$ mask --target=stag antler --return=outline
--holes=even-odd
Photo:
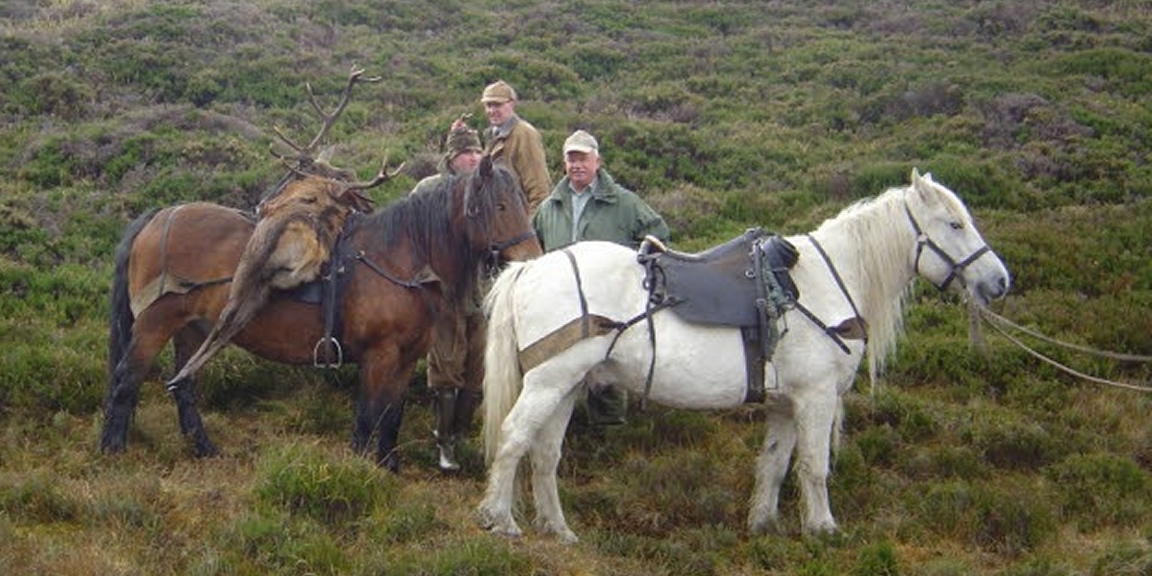
[[[360,191],[376,187],[396,176],[404,166],[403,162],[396,169],[389,171],[387,167],[388,163],[388,152],[386,151],[378,174],[369,182],[354,182],[346,184],[337,199],[352,206],[358,210],[367,213],[373,210],[373,203],[372,199],[364,195]]]
[[[318,101],[310,83],[306,83],[306,87],[312,107],[324,121],[320,130],[307,146],[302,146],[294,142],[285,135],[279,127],[273,127],[274,131],[281,141],[297,152],[298,157],[295,159],[306,165],[315,161],[314,155],[317,147],[338,118],[342,114],[350,100],[352,89],[357,82],[375,83],[381,81],[381,77],[362,78],[365,70],[353,64],[339,104],[332,113],[325,113]],[[276,155],[283,160],[284,156]]]
[[[404,162],[393,171],[388,171],[388,154],[386,150],[379,172],[371,181],[339,182],[341,189],[333,197],[339,202],[351,206],[358,211],[369,214],[374,208],[374,201],[369,197],[361,193],[361,191],[379,186],[397,175],[404,168]],[[308,177],[313,175],[294,166],[283,158],[281,160],[288,169],[302,178]]]

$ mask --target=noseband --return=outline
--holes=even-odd
[[[965,269],[986,253],[992,251],[986,243],[969,256],[958,262],[954,259],[929,237],[925,234],[905,201],[904,208],[905,212],[917,236],[917,245],[914,269],[919,274],[919,261],[925,247],[931,250],[950,267],[950,272],[943,282],[936,286],[941,292],[945,291],[953,280],[959,280],[961,286],[966,287],[961,275]]]

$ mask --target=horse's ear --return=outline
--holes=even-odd
[[[911,177],[912,181],[912,187],[919,193],[923,195],[931,191],[931,188],[934,183],[931,173],[920,174],[917,168],[913,168]]]
[[[488,180],[492,178],[494,165],[491,156],[485,154],[482,158],[478,169],[480,178],[484,180]]]

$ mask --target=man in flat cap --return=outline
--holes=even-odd
[[[522,189],[527,199],[530,213],[547,197],[551,182],[548,172],[542,139],[536,128],[516,114],[517,95],[514,89],[504,81],[498,81],[487,86],[483,92],[481,100],[491,126],[485,133],[487,142],[486,151],[494,161],[502,161],[517,174]]]
[[[613,242],[636,249],[648,234],[668,243],[670,232],[665,220],[635,193],[617,184],[609,173],[602,168],[598,141],[585,130],[578,130],[566,139],[563,148],[565,175],[534,213],[533,224],[544,250],[551,251],[579,241],[596,240]],[[609,375],[593,369],[585,379],[588,389],[586,408],[593,425],[612,425],[624,423],[627,407],[626,391],[613,386],[607,380]]]

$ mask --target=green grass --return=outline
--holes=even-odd
[[[426,168],[446,127],[463,111],[484,125],[478,95],[486,83],[503,77],[521,92],[520,113],[541,129],[553,178],[561,176],[560,143],[577,127],[598,135],[608,170],[667,216],[676,248],[699,251],[757,225],[788,234],[808,231],[853,201],[905,183],[914,166],[959,192],[1013,275],[1013,292],[996,310],[1027,327],[1082,346],[1139,354],[1152,353],[1152,115],[1146,103],[1152,71],[1152,12],[1142,2],[629,2],[594,0],[566,3],[426,1],[187,3],[55,1],[0,4],[0,354],[0,574],[454,574],[1137,575],[1152,571],[1152,438],[1148,394],[1106,387],[1065,376],[985,329],[983,349],[969,345],[965,309],[921,284],[908,310],[907,331],[881,385],[872,391],[862,376],[846,398],[847,418],[829,487],[841,534],[816,538],[799,534],[800,494],[792,476],[784,482],[780,533],[754,537],[744,528],[754,455],[763,442],[765,411],[756,405],[726,412],[634,411],[627,428],[599,435],[575,419],[560,467],[561,498],[580,543],[568,548],[532,532],[512,543],[479,530],[471,517],[485,484],[476,438],[459,447],[466,471],[446,478],[436,470],[429,395],[418,373],[401,439],[405,470],[394,478],[349,452],[355,370],[327,376],[229,350],[204,370],[201,406],[220,457],[198,460],[178,432],[174,405],[158,383],[172,368],[167,354],[144,389],[126,454],[110,458],[96,451],[105,392],[107,307],[113,252],[127,222],[149,208],[198,199],[249,209],[283,171],[269,149],[283,152],[272,127],[305,142],[319,129],[304,88],[310,82],[323,108],[332,108],[353,63],[383,81],[357,87],[349,108],[330,133],[337,163],[370,178],[382,158]],[[1136,384],[1152,381],[1149,365],[1098,359],[1036,343],[1039,349],[1083,372]],[[405,194],[417,177],[409,171],[371,193],[381,204]]]

